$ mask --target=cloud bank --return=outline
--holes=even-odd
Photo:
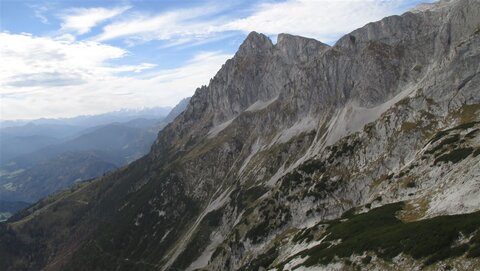
[[[152,71],[145,75],[136,75],[122,76],[124,72],[137,72],[154,69],[155,65],[150,63],[141,63],[137,65],[110,66],[108,61],[125,57],[128,52],[120,48],[92,41],[82,41],[60,40],[23,34],[0,33],[0,49],[3,65],[0,66],[0,90],[2,119],[26,119],[42,117],[64,117],[82,114],[95,114],[122,108],[135,108],[172,105],[182,98],[192,95],[196,88],[207,82],[231,55],[218,52],[199,53],[191,60],[179,68]]]

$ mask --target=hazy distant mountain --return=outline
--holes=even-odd
[[[88,127],[103,125],[116,122],[126,122],[131,120],[143,118],[146,119],[159,119],[164,117],[171,111],[172,107],[156,107],[152,108],[148,108],[139,110],[134,110],[126,109],[102,114],[90,116],[80,116],[72,118],[51,120],[45,119],[36,120],[35,123],[42,124],[47,124],[52,122],[73,125]]]
[[[20,136],[13,136],[2,134],[0,134],[0,165],[12,159],[12,158],[38,150],[47,146],[59,143],[60,139],[53,137],[40,135]]]
[[[9,218],[12,214],[24,208],[28,207],[31,203],[15,201],[10,201],[0,200],[0,222],[5,220]]]
[[[24,125],[4,128],[0,128],[0,165],[11,159],[23,154],[29,153],[53,144],[58,144],[64,139],[73,136],[80,131],[86,128],[83,127],[63,124],[41,124],[29,123]]]
[[[65,138],[74,135],[86,127],[68,124],[56,123],[49,123],[41,124],[33,122],[29,122],[29,123],[19,126],[4,127],[0,128],[0,136],[20,137],[25,136],[46,136],[53,137],[59,139]]]
[[[55,119],[47,119],[11,121],[0,121],[0,165],[18,156],[32,152],[53,144],[57,144],[68,139],[71,139],[81,134],[92,131],[102,125],[114,123],[123,123],[127,126],[135,125],[136,128],[145,128],[159,122],[171,111],[171,107],[156,107],[139,110],[123,110],[96,115],[86,116],[80,116],[71,118]]]
[[[33,202],[53,192],[70,187],[73,184],[81,181],[99,176],[108,171],[117,168],[117,165],[107,161],[109,154],[94,150],[90,151],[84,151],[66,152],[54,155],[44,160],[40,161],[25,169],[21,169],[20,172],[0,177],[0,198],[6,201],[18,201]]]
[[[39,126],[46,125],[66,125],[86,127],[91,127],[117,122],[126,122],[131,120],[140,118],[151,119],[158,119],[166,116],[171,111],[172,107],[154,107],[152,108],[147,108],[135,110],[136,109],[124,109],[116,111],[95,115],[87,115],[68,118],[57,118],[55,119],[45,118],[33,120],[22,120],[0,121],[0,128],[23,126],[29,124],[35,124]]]
[[[168,123],[171,122],[179,115],[185,110],[188,105],[191,98],[192,97],[189,97],[182,99],[169,113],[165,118],[163,121]]]
[[[183,101],[165,117],[163,109],[142,111],[143,116],[157,112],[164,114],[155,118],[140,118],[130,119],[131,113],[125,122],[116,122],[75,130],[75,134],[65,134],[61,128],[63,124],[38,124],[33,123],[18,127],[10,127],[0,130],[6,136],[1,139],[2,145],[7,145],[2,150],[3,155],[0,174],[0,198],[6,200],[25,201],[32,202],[55,191],[66,188],[79,181],[99,176],[112,169],[123,166],[147,153],[156,137],[159,130],[168,124],[167,118],[172,120],[185,109],[187,103]],[[43,136],[48,133],[48,127],[59,128],[50,130],[61,135],[61,139]],[[106,115],[96,120],[107,120]],[[113,116],[117,117],[122,114],[117,111]],[[68,125],[68,127],[77,128],[81,126]],[[21,142],[24,137],[26,142]],[[89,120],[89,124],[95,123]]]
[[[156,136],[156,131],[145,128],[135,128],[121,124],[115,123],[94,128],[72,139],[24,154],[8,161],[1,167],[2,175],[0,175],[0,198],[7,200],[24,201],[32,202],[54,191],[66,188],[75,182],[102,175],[107,171],[121,166],[140,157],[148,151]]]
[[[159,123],[158,119],[150,119],[142,118],[139,118],[135,119],[122,123],[123,125],[134,128],[146,128],[154,126],[158,124]],[[160,121],[160,122],[164,122],[166,118],[165,118]]]

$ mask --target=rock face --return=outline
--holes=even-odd
[[[346,270],[362,268],[381,270],[403,270],[453,268],[457,270],[472,270],[480,267],[480,202],[477,195],[480,191],[480,2],[473,0],[458,0],[423,6],[399,16],[393,16],[367,25],[345,36],[331,47],[315,40],[284,34],[280,34],[275,45],[265,36],[254,32],[249,35],[233,58],[227,61],[208,85],[197,89],[186,110],[160,133],[149,154],[123,169],[43,201],[10,220],[3,230],[12,244],[25,249],[9,250],[0,241],[0,254],[5,256],[4,270],[87,270]]]

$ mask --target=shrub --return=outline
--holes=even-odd
[[[448,162],[457,163],[469,156],[473,151],[474,149],[470,147],[466,147],[468,148],[459,148],[452,151],[446,154],[439,156],[436,160],[435,158],[434,164],[436,164],[440,162]]]
[[[362,263],[365,265],[369,264],[371,262],[372,258],[370,255],[365,256],[367,257],[362,258]]]
[[[406,185],[407,188],[412,188],[416,187],[416,185],[415,181],[411,180],[413,181],[408,182]]]
[[[401,253],[409,255],[415,259],[425,259],[424,263],[428,265],[444,259],[462,255],[468,251],[469,257],[480,257],[480,238],[472,238],[469,244],[454,247],[455,242],[462,234],[467,235],[471,234],[480,228],[480,212],[450,216],[442,216],[424,220],[407,223],[403,222],[396,217],[396,213],[403,209],[403,203],[394,203],[377,208],[365,213],[352,216],[347,221],[331,223],[325,234],[327,235],[323,243],[299,253],[304,256],[311,256],[304,262],[304,266],[312,266],[320,263],[327,264],[332,261],[335,257],[346,258],[354,254],[362,254],[366,251],[372,251],[385,260],[389,260]],[[332,241],[342,239],[340,244],[333,245]]]

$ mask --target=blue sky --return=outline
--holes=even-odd
[[[45,117],[65,117],[106,112],[126,108],[138,108],[158,106],[173,106],[184,97],[191,96],[197,87],[207,84],[224,62],[233,55],[249,32],[255,31],[267,34],[274,42],[278,33],[289,33],[315,38],[332,45],[339,37],[371,21],[378,20],[388,15],[401,14],[420,2],[433,2],[416,0],[300,0],[210,1],[136,0],[110,1],[106,0],[88,1],[83,0],[41,1],[0,0],[0,57],[3,63],[0,68],[0,91],[1,119],[31,119]]]

